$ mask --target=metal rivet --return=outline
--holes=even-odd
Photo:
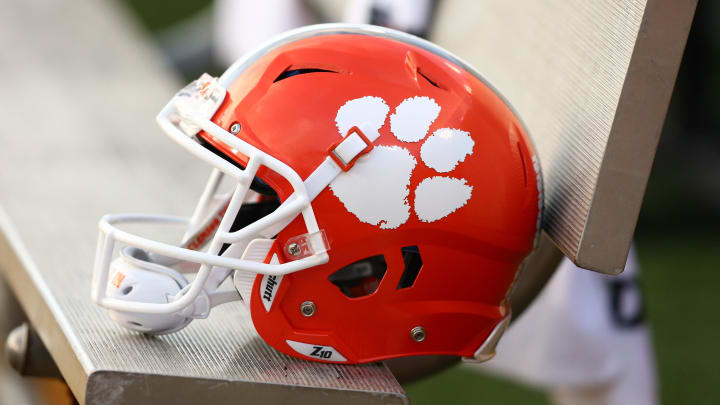
[[[411,338],[415,341],[418,342],[422,342],[426,337],[426,333],[425,329],[421,326],[416,326],[411,329],[410,334]]]
[[[315,304],[311,301],[306,301],[301,304],[300,308],[301,312],[305,317],[309,317],[313,316],[316,311],[316,308]]]
[[[233,123],[230,128],[230,133],[234,135],[238,134],[242,128],[241,124],[237,123]]]
[[[288,251],[290,255],[294,256],[298,256],[301,252],[300,246],[296,243],[291,243],[288,247]]]
[[[25,371],[25,367],[27,362],[28,352],[28,344],[30,331],[28,323],[24,323],[11,331],[8,335],[5,344],[5,353],[12,367],[21,374]]]

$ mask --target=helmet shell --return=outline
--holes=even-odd
[[[345,184],[358,184],[351,196],[334,182],[312,201],[312,209],[331,246],[329,263],[272,280],[272,306],[262,302],[268,287],[267,276],[257,275],[249,305],[255,329],[267,343],[284,353],[321,361],[340,361],[300,351],[291,342],[335,349],[347,362],[367,362],[408,355],[442,354],[472,357],[498,323],[510,314],[507,297],[520,265],[534,246],[542,204],[540,174],[532,144],[516,114],[493,88],[471,71],[441,54],[402,40],[367,34],[329,33],[290,41],[265,52],[245,69],[227,88],[228,94],[212,121],[226,129],[238,122],[243,128],[236,136],[289,165],[305,180],[328,156],[328,150],[347,135],[339,122],[342,107],[358,99],[380,99],[388,108],[371,151],[358,159],[355,166],[338,177],[346,176]],[[371,293],[350,297],[329,279],[335,273],[349,264],[382,255],[388,268]],[[299,217],[278,234],[275,247],[266,260],[292,261],[282,250],[287,240],[308,231]],[[417,249],[423,264],[410,286],[400,285],[406,268],[402,249]],[[285,200],[293,193],[291,185],[278,174],[262,167],[257,174]],[[203,131],[199,135],[242,166],[249,160]],[[398,192],[405,211],[388,219],[371,213],[386,210],[390,195]],[[409,166],[407,154],[415,161],[408,179],[388,189],[401,165]],[[444,151],[443,134],[466,141],[457,151]],[[402,124],[419,129],[413,140],[401,134]],[[412,338],[410,331],[420,325],[426,333],[422,342]],[[313,302],[315,312],[309,317],[300,310],[304,302]],[[378,158],[400,149],[406,151],[405,158]],[[435,119],[421,106],[439,106]],[[459,207],[458,194],[469,193],[469,197]],[[433,153],[441,161],[454,161],[450,166],[432,161]],[[381,176],[369,180],[357,177],[367,173]]]

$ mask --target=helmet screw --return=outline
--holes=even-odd
[[[309,317],[313,316],[316,311],[316,305],[311,301],[305,301],[301,304],[300,309],[301,312],[305,317]]]
[[[234,135],[238,134],[240,131],[242,127],[241,124],[237,123],[233,123],[230,128],[230,133]]]
[[[291,243],[288,247],[288,251],[290,255],[295,256],[296,256],[300,255],[301,251],[301,250],[300,246],[296,243]]]
[[[421,326],[416,326],[411,329],[410,334],[411,338],[416,342],[422,342],[426,337],[426,333],[425,329]]]

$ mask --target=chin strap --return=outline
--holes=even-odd
[[[374,148],[373,142],[380,136],[377,130],[368,130],[363,132],[359,127],[355,126],[350,128],[344,138],[339,142],[331,146],[328,150],[328,155],[322,163],[306,178],[304,182],[310,201],[314,200],[320,192],[327,188],[334,179],[343,172],[347,172],[352,168],[359,158],[368,153]],[[294,218],[292,218],[264,230],[261,235],[266,238],[271,238],[287,226]]]
[[[363,132],[359,127],[355,126],[348,131],[343,140],[330,147],[328,151],[328,156],[308,177],[304,182],[311,201],[323,190],[341,173],[350,170],[360,157],[370,152],[373,148],[373,143],[379,136],[378,131],[369,131]]]

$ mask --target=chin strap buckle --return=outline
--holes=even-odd
[[[346,172],[351,169],[359,157],[370,152],[373,148],[372,141],[356,126],[352,126],[347,133],[343,140],[331,146],[328,150],[328,154],[339,167],[341,170]]]

